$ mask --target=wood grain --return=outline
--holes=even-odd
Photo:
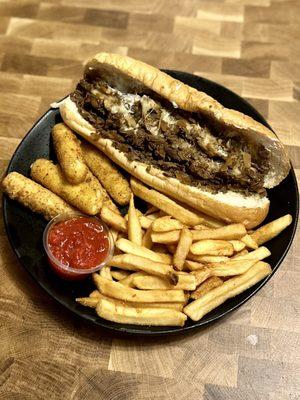
[[[0,178],[4,175],[11,155],[32,124],[48,109],[49,103],[66,95],[81,75],[83,63],[98,51],[117,52],[141,59],[159,67],[189,71],[221,83],[248,99],[268,120],[286,146],[299,178],[300,174],[300,39],[300,3],[294,0],[71,0],[0,0]],[[272,280],[249,302],[225,319],[205,329],[185,335],[150,339],[117,337],[85,323],[71,315],[41,290],[22,268],[10,248],[0,217],[0,399],[137,400],[149,399],[196,400],[283,400],[300,398],[299,368],[300,356],[299,294],[300,252],[298,234],[286,259]]]

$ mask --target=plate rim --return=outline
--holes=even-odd
[[[158,336],[190,332],[197,329],[202,329],[213,323],[218,321],[237,309],[243,305],[261,289],[273,276],[279,268],[287,254],[292,244],[296,234],[299,216],[299,195],[298,184],[292,162],[290,171],[295,187],[296,198],[295,211],[295,219],[289,242],[276,265],[272,270],[271,274],[261,281],[259,283],[255,290],[250,293],[246,298],[218,315],[211,318],[205,321],[201,322],[201,320],[190,326],[176,327],[163,327],[158,331],[146,330],[137,329],[132,325],[124,325],[120,324],[116,325],[111,325],[111,321],[107,321],[99,317],[99,320],[92,320],[78,312],[69,308],[59,297],[54,296],[44,283],[37,279],[31,271],[27,268],[26,263],[22,260],[15,247],[8,227],[7,206],[7,198],[4,192],[2,198],[2,212],[5,230],[8,239],[11,247],[19,262],[25,269],[33,279],[47,294],[70,313],[80,319],[114,333],[121,333],[130,336]],[[166,69],[161,70],[169,74],[175,73],[202,80],[210,85],[224,89],[235,96],[249,108],[254,113],[258,115],[263,124],[269,128],[277,136],[266,120],[248,101],[241,96],[225,86],[204,77],[183,71]],[[55,108],[49,108],[39,119],[35,121],[33,125],[19,143],[12,156],[5,172],[4,177],[10,170],[14,159],[20,148],[29,137],[32,131],[41,120],[45,119],[47,115],[55,111]],[[62,100],[68,96],[67,94]]]

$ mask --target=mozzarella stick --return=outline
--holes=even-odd
[[[80,142],[70,128],[63,123],[59,123],[54,126],[52,130],[52,137],[56,155],[59,163],[66,178],[69,183],[74,184],[78,184],[84,182],[88,172],[88,168],[84,160],[80,146]]]
[[[110,195],[117,203],[121,205],[125,205],[129,203],[131,192],[130,187],[128,182],[109,158],[104,155],[100,150],[86,142],[82,142],[81,146],[84,158],[88,166],[104,187]]]
[[[186,300],[186,296],[183,290],[139,290],[127,287],[118,282],[111,281],[104,278],[97,274],[93,274],[94,281],[99,291],[106,296],[125,301],[148,303],[157,302],[183,302]]]
[[[50,220],[60,214],[69,213],[74,213],[76,210],[55,194],[32,180],[16,172],[12,172],[6,176],[2,182],[2,186],[4,191],[11,199],[16,200],[25,206],[29,208],[34,212],[42,214],[46,220]]]
[[[84,213],[91,215],[97,214],[101,210],[103,200],[101,191],[98,180],[89,172],[88,173],[85,181],[77,185],[70,184],[66,179],[60,167],[45,159],[37,159],[31,166],[31,177],[36,181],[44,186]]]
[[[163,326],[183,326],[187,318],[186,315],[179,311],[173,309],[161,308],[151,308],[131,307],[125,304],[121,305],[105,299],[101,299],[97,305],[96,310],[97,313],[100,317],[110,321],[126,324],[144,325]]]
[[[270,274],[272,271],[270,265],[264,262],[257,262],[256,264],[243,274],[229,279],[220,286],[213,289],[198,299],[188,304],[184,309],[184,313],[190,317],[194,321],[198,321],[206,314],[223,303],[228,299],[237,295],[248,289]]]

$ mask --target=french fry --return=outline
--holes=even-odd
[[[101,296],[100,292],[97,290],[95,290],[91,292],[89,296],[89,297],[96,298],[94,297],[99,298]]]
[[[121,270],[111,270],[111,274],[112,278],[118,281],[119,281],[126,278],[126,277],[130,275],[130,272],[129,271]]]
[[[107,265],[106,265],[102,267],[99,272],[100,276],[102,276],[102,277],[107,279],[112,280],[111,269],[111,267]]]
[[[127,224],[124,218],[111,210],[111,209],[106,206],[103,206],[101,210],[100,215],[101,218],[106,224],[115,229],[122,232],[127,233]]]
[[[153,243],[151,237],[152,231],[152,227],[151,224],[144,234],[142,240],[142,246],[146,248],[151,249]]]
[[[123,280],[118,281],[125,286],[132,287],[134,287],[134,285],[133,281],[135,276],[137,276],[144,275],[145,273],[140,271],[139,272],[135,272],[131,273],[125,278],[121,279]]]
[[[201,263],[188,260],[186,260],[184,265],[185,265],[186,268],[191,271],[202,270],[205,266],[205,265]]]
[[[68,182],[60,166],[47,159],[37,159],[31,166],[30,175],[34,180],[62,198],[67,202],[84,213],[90,215],[96,215],[101,209],[103,200],[101,188],[98,180],[94,177],[90,171],[88,171],[85,181],[75,185]]]
[[[258,260],[262,260],[266,258],[271,255],[271,253],[266,247],[262,246],[257,249],[247,253],[247,254],[235,257],[235,260],[251,260],[253,259]]]
[[[243,249],[243,250],[237,253],[229,259],[234,259],[240,256],[243,256],[249,253],[250,252],[246,249]]]
[[[142,231],[140,222],[134,204],[134,198],[132,193],[131,195],[128,213],[128,239],[132,242],[136,244],[141,246],[142,244]]]
[[[130,199],[131,190],[128,182],[109,158],[100,151],[100,150],[86,142],[82,142],[81,147],[84,158],[88,166],[104,187],[110,195],[118,204],[123,205],[128,204]]]
[[[178,244],[173,258],[173,262],[175,269],[180,270],[182,270],[186,257],[192,244],[193,238],[191,233],[189,229],[183,228],[181,232]]]
[[[232,245],[234,249],[234,252],[239,252],[243,250],[246,246],[246,245],[243,241],[239,240],[229,240],[229,241]]]
[[[239,275],[245,272],[255,264],[259,261],[255,259],[246,260],[242,260],[235,258],[237,259],[230,260],[224,263],[208,264],[211,273],[211,275],[215,276],[224,277]]]
[[[4,191],[11,199],[16,200],[33,211],[34,212],[42,214],[46,220],[50,220],[60,214],[74,213],[75,209],[58,196],[42,186],[28,178],[16,172],[11,172],[6,176],[2,182],[2,187]]]
[[[143,271],[151,275],[155,275],[169,278],[172,282],[176,284],[178,280],[178,278],[172,266],[159,262],[135,255],[129,254],[124,254],[115,256],[109,261],[109,265],[120,268],[121,269],[139,271]]]
[[[213,289],[218,287],[222,285],[223,283],[222,279],[216,276],[211,276],[213,277],[210,277],[198,286],[196,290],[191,293],[190,298],[195,300],[203,296],[207,293]]]
[[[211,272],[209,268],[205,267],[204,267],[201,269],[195,270],[190,273],[195,276],[196,282],[196,287],[200,285],[203,282],[209,277],[211,276]]]
[[[127,287],[118,282],[111,281],[104,278],[97,274],[93,274],[93,278],[96,285],[99,291],[103,294],[107,296],[126,301],[147,303],[158,302],[183,302],[186,300],[186,296],[183,290],[139,290]]]
[[[150,214],[147,215],[147,218],[152,220],[153,221],[157,219],[158,218],[160,218],[160,211],[157,211],[157,212]]]
[[[154,243],[152,247],[152,251],[153,251],[157,253],[164,254],[168,254],[170,257],[170,255],[166,246],[166,245],[158,243]],[[172,262],[172,256],[171,258],[171,264]]]
[[[288,214],[275,220],[259,228],[253,233],[250,235],[251,237],[259,246],[272,239],[275,237],[291,224],[292,220],[292,215]]]
[[[191,253],[197,255],[207,255],[226,256],[230,256],[233,254],[234,250],[232,244],[227,241],[223,240],[212,240],[209,239],[205,240],[201,240],[194,243],[192,245],[190,248]]]
[[[227,240],[234,240],[239,239],[246,235],[247,233],[245,226],[242,224],[231,224],[218,228],[214,229],[200,230],[194,230],[192,231],[193,235],[193,241],[204,240],[208,239]]]
[[[142,215],[139,218],[139,220],[140,224],[143,229],[148,229],[151,225],[153,223],[153,219],[146,217],[148,216]]]
[[[157,207],[153,206],[150,204],[148,204],[147,208],[148,206],[148,208],[146,212],[145,213],[146,217],[147,216],[150,214],[152,214],[159,211],[159,209]]]
[[[62,169],[69,183],[74,184],[83,183],[88,173],[88,168],[84,160],[82,152],[81,153],[80,142],[76,136],[69,127],[62,123],[60,123],[55,125],[52,129],[52,134],[53,142],[57,158]]]
[[[181,222],[175,219],[174,219],[170,216],[166,216],[158,218],[153,222],[152,228],[153,232],[165,232],[182,229],[184,226]]]
[[[112,236],[114,243],[117,241],[119,232],[118,231],[118,230],[114,228],[110,228],[110,232]]]
[[[176,230],[174,231],[164,232],[160,232],[158,233],[152,232],[151,236],[152,242],[157,243],[170,244],[177,243],[179,240],[181,231],[180,230]]]
[[[178,275],[178,281],[176,285],[172,285],[167,279],[156,276],[151,276],[146,274],[133,277],[133,284],[136,288],[141,289],[156,289],[165,290],[163,289],[169,290],[173,289],[192,290],[196,289],[196,278],[194,275],[187,273]]]
[[[100,298],[92,297],[84,297],[80,298],[77,298],[74,300],[84,306],[86,306],[92,308],[96,308],[97,305],[100,300]]]
[[[195,225],[193,228],[193,230],[198,230],[200,231],[210,229],[209,227],[203,224],[198,224],[200,225]]]
[[[178,302],[167,303],[169,302],[161,303],[156,302],[154,303],[141,303],[129,302],[125,302],[121,300],[117,300],[103,295],[96,289],[97,296],[93,296],[81,298],[77,298],[76,301],[81,304],[95,309],[100,299],[104,299],[108,300],[112,302],[116,305],[127,305],[131,307],[148,308],[164,308],[171,309],[179,311],[182,311],[184,306],[187,302]]]
[[[115,244],[117,248],[125,253],[139,256],[155,261],[171,265],[172,261],[172,257],[171,256],[167,254],[157,253],[153,251],[142,246],[140,246],[134,243],[129,240],[122,238],[124,239],[119,239]]]
[[[247,234],[241,238],[241,241],[245,243],[246,247],[250,249],[254,249],[254,250],[258,248],[258,244],[257,243],[251,236],[252,235]]]
[[[167,214],[175,218],[180,221],[184,224],[189,226],[193,226],[202,223],[203,219],[196,214],[184,208],[166,196],[155,190],[149,189],[140,182],[133,178],[131,178],[131,188],[135,195],[139,197],[163,211]]]
[[[97,304],[96,311],[100,317],[110,321],[126,324],[144,325],[163,326],[183,326],[187,318],[186,315],[179,311],[170,309],[158,308],[137,308],[126,305],[117,305],[113,302],[105,299],[100,299],[99,303]]]
[[[205,263],[220,262],[224,262],[228,260],[229,258],[226,256],[216,256],[210,255],[206,256],[200,255],[194,255],[190,253],[189,253],[187,257],[188,260],[191,260],[197,262],[207,264]]]
[[[256,264],[243,274],[229,279],[220,286],[213,289],[196,300],[188,304],[184,309],[184,313],[190,317],[194,321],[198,321],[205,315],[218,306],[225,302],[226,300],[239,294],[246,290],[260,281],[270,274],[272,270],[269,264],[262,262],[257,262]]]

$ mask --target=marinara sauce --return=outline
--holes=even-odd
[[[102,267],[108,260],[112,253],[112,240],[107,226],[97,218],[76,215],[68,218],[61,217],[57,217],[47,226],[44,237],[44,243],[50,265],[62,277],[68,279],[80,279],[86,277],[89,273],[94,272]]]

